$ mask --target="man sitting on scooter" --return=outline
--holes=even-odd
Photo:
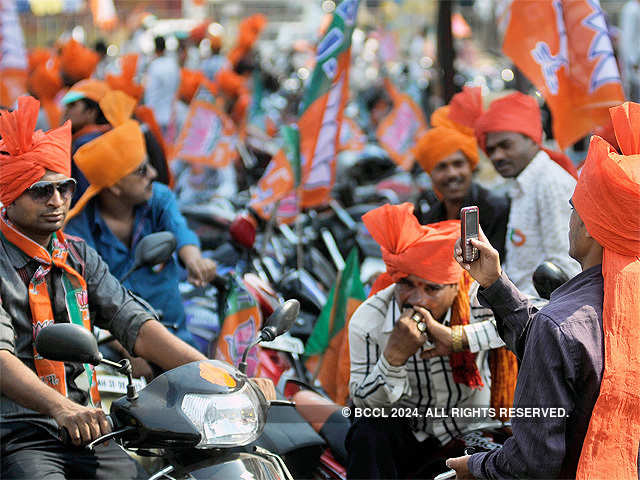
[[[459,236],[460,224],[457,219],[421,226],[413,214],[413,205],[406,203],[401,205],[386,205],[363,215],[363,222],[380,247],[387,270],[374,284],[375,293],[357,309],[349,323],[349,338],[351,369],[349,386],[353,403],[359,408],[386,408],[385,414],[391,417],[399,406],[404,418],[372,418],[373,411],[368,410],[353,423],[346,440],[349,457],[347,469],[349,478],[410,478],[438,473],[445,470],[443,452],[460,447],[455,439],[482,425],[492,424],[488,407],[498,403],[509,407],[516,376],[515,358],[503,348],[490,312],[479,305],[475,297],[476,286],[451,257],[454,243]],[[486,407],[486,413],[470,422],[450,415],[448,409],[458,407]]]
[[[62,231],[75,185],[70,176],[71,131],[69,122],[47,133],[34,131],[40,102],[31,97],[19,97],[17,111],[0,115],[0,201],[4,206],[0,212],[0,370],[2,374],[0,389],[1,478],[136,478],[139,474],[137,464],[113,443],[102,445],[91,451],[78,447],[110,432],[111,428],[104,413],[99,407],[96,373],[82,365],[44,360],[34,349],[34,339],[40,330],[55,323],[75,323],[90,330],[93,324],[108,330],[133,354],[144,358],[167,370],[189,362],[203,360],[203,355],[173,335],[157,321],[151,309],[119,284],[95,250],[79,239],[65,236]],[[74,446],[66,446],[57,439],[58,427],[66,428]]]
[[[216,272],[215,261],[202,257],[197,235],[187,227],[186,221],[179,211],[174,194],[164,185],[153,181],[157,171],[148,163],[143,134],[138,123],[129,117],[136,101],[121,92],[112,90],[101,101],[101,107],[115,128],[83,146],[74,155],[75,162],[91,184],[69,214],[70,221],[65,228],[65,232],[80,236],[101,255],[115,276],[122,277],[134,264],[134,253],[137,242],[146,235],[160,231],[170,231],[176,236],[178,257],[187,269],[189,281],[201,287],[212,280]],[[193,339],[186,327],[185,313],[178,286],[180,276],[177,262],[173,258],[160,269],[144,268],[134,272],[123,284],[145,299],[157,310],[162,312],[161,320],[166,327],[184,341],[191,344]]]

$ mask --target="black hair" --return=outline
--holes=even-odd
[[[90,110],[96,110],[96,117],[95,124],[100,125],[104,125],[109,123],[101,109],[98,103],[88,98],[82,98],[77,101],[83,102],[85,110],[89,109]]]
[[[363,100],[367,109],[367,111],[371,112],[378,102],[383,101],[391,105],[392,101],[389,95],[383,87],[376,87],[363,92]]]
[[[160,36],[154,38],[155,47],[155,51],[159,53],[163,53],[166,49],[166,45],[164,37]]]
[[[94,50],[98,53],[103,57],[107,54],[107,45],[104,39],[99,39],[95,42],[94,46]]]

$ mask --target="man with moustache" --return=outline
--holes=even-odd
[[[577,175],[575,167],[566,156],[541,147],[542,135],[542,126],[539,106],[534,98],[520,93],[514,93],[491,102],[490,108],[475,121],[475,132],[479,146],[485,151],[499,174],[510,180],[509,193],[511,204],[507,228],[505,270],[511,280],[522,292],[532,296],[537,296],[531,276],[539,264],[549,260],[562,269],[571,278],[579,272],[579,264],[568,256],[568,225],[570,210],[568,202],[575,187]],[[480,210],[480,219],[484,213]]]

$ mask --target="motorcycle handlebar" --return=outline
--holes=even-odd
[[[105,435],[99,437],[86,445],[89,450],[93,450],[95,446],[101,444],[126,432],[135,429],[129,426],[115,430],[116,426],[113,417],[107,414],[106,417],[111,427],[112,431]],[[58,432],[58,438],[64,445],[71,446],[72,442],[71,437],[66,427],[59,427]]]

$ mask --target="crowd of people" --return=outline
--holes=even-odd
[[[384,205],[365,214],[361,220],[379,247],[386,267],[348,323],[350,405],[361,408],[404,408],[420,413],[407,418],[354,418],[346,438],[348,478],[431,478],[449,467],[461,478],[637,478],[640,474],[640,229],[640,104],[628,102],[610,109],[614,135],[607,140],[593,135],[585,162],[578,169],[565,154],[546,148],[539,104],[534,97],[516,91],[493,100],[485,110],[480,88],[466,87],[430,116],[429,129],[417,138],[410,153],[432,184],[411,203]],[[192,284],[203,287],[216,276],[216,264],[202,253],[200,241],[179,210],[169,152],[184,122],[184,109],[199,89],[209,90],[233,121],[241,137],[247,138],[252,75],[257,71],[254,45],[266,19],[258,15],[243,22],[237,44],[224,56],[221,37],[205,27],[191,33],[194,39],[208,37],[210,52],[195,70],[185,69],[186,46],[177,58],[168,53],[162,36],[155,39],[155,54],[141,79],[137,55],[122,55],[118,73],[98,69],[99,56],[71,39],[58,53],[31,52],[30,93],[0,111],[0,371],[1,478],[143,478],[142,468],[113,443],[88,451],[81,446],[111,431],[100,403],[95,371],[78,364],[45,360],[35,350],[34,339],[41,328],[64,322],[109,330],[115,338],[110,347],[133,362],[135,373],[150,378],[162,371],[207,358],[193,347],[178,286],[181,271]],[[160,231],[171,231],[177,239],[176,255],[160,268],[140,269],[119,283],[135,262],[134,249],[143,236]],[[496,414],[468,421],[449,415],[431,417],[425,412],[479,407],[501,412],[512,407],[555,407],[567,414],[540,418]],[[479,427],[503,427],[508,420],[512,433],[500,448],[465,456],[463,438]],[[571,278],[546,301],[539,298],[531,278],[537,266],[547,260]],[[459,211],[468,205],[479,207],[479,235],[469,243],[480,252],[477,261],[463,261]],[[387,96],[368,98],[366,135],[375,140],[375,131],[393,105]],[[496,190],[473,178],[483,154],[508,187]],[[73,447],[58,441],[58,427],[67,428]],[[256,379],[267,396],[273,396],[273,384]],[[264,137],[276,136],[266,121]]]

